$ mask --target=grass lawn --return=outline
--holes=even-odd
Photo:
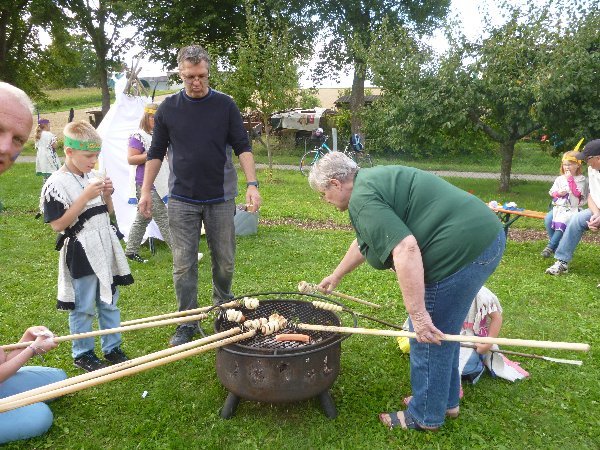
[[[515,383],[492,379],[487,373],[477,385],[465,385],[460,418],[449,422],[437,433],[390,431],[380,424],[376,413],[401,409],[403,397],[410,394],[408,357],[400,352],[393,338],[353,336],[342,343],[341,372],[331,390],[340,416],[333,420],[324,417],[317,400],[277,405],[242,401],[232,420],[222,420],[218,414],[227,394],[215,375],[214,352],[205,354],[63,397],[51,404],[56,421],[46,436],[5,446],[9,448],[113,449],[130,448],[268,449],[513,448],[599,449],[600,354],[599,296],[598,245],[581,243],[568,275],[556,278],[543,274],[549,262],[538,257],[544,241],[520,243],[509,241],[504,259],[487,285],[498,295],[504,307],[503,337],[591,343],[590,353],[510,348],[514,350],[585,361],[581,367],[515,357],[530,374],[532,378]],[[16,342],[26,327],[43,323],[59,335],[68,334],[67,314],[55,310],[57,265],[53,231],[34,217],[41,180],[34,176],[33,164],[21,163],[0,178],[0,196],[6,209],[0,216],[0,334],[2,343]],[[353,238],[352,231],[341,229],[308,230],[287,224],[260,227],[258,235],[239,238],[234,291],[238,295],[269,291],[294,291],[299,280],[317,282],[332,270]],[[259,175],[264,203],[262,218],[271,221],[308,221],[346,225],[348,217],[323,204],[298,172],[276,171],[270,183],[263,172]],[[131,265],[137,283],[121,290],[120,304],[123,321],[176,310],[171,275],[171,258],[167,247],[159,244],[157,254],[146,264]],[[339,291],[382,304],[381,311],[348,302],[354,310],[400,324],[407,316],[392,272],[373,270],[365,265],[344,279]],[[123,334],[125,350],[132,358],[165,348],[174,327],[164,327]],[[518,183],[510,198],[532,209],[542,209],[546,203],[547,183]],[[64,343],[46,357],[46,365],[63,368],[71,377],[82,372],[72,366],[69,343]],[[486,200],[498,197],[494,180],[450,180]],[[200,261],[199,304],[209,305],[211,291],[208,260]],[[541,221],[521,220],[514,225],[541,227]],[[359,327],[384,327],[359,318]],[[343,323],[350,324],[351,315],[343,314]],[[199,251],[208,252],[204,240]],[[145,246],[142,256],[150,256]],[[204,329],[212,329],[210,319]]]

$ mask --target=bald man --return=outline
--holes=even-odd
[[[10,168],[21,152],[30,135],[33,123],[32,112],[33,114],[33,105],[27,94],[20,89],[5,82],[0,82],[0,175]]]

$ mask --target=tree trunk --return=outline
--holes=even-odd
[[[102,111],[104,117],[110,108],[110,95],[108,83],[108,76],[107,71],[105,67],[100,67],[99,70],[100,81],[102,94]]]
[[[0,10],[0,79],[6,80],[8,81],[6,66],[7,66],[6,61],[8,56],[7,39],[6,32],[7,34],[8,26],[9,15],[7,10]]]
[[[514,153],[515,141],[513,140],[509,140],[501,143],[501,168],[500,181],[499,192],[508,192],[510,188],[510,179],[512,166],[512,162]]]
[[[366,75],[366,65],[362,62],[356,61],[355,63],[352,90],[350,98],[351,124],[351,130],[352,134],[361,133],[362,123],[360,116],[360,111],[364,105],[364,87]]]

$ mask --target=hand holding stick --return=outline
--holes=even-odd
[[[78,383],[65,386],[57,389],[46,391],[14,401],[10,401],[10,397],[0,400],[0,412],[3,412],[18,408],[23,406],[58,397],[127,376],[189,357],[239,341],[250,338],[256,334],[255,329],[242,334],[236,335],[194,348],[182,351],[160,358],[100,376]],[[121,367],[125,366],[125,362],[111,367]]]
[[[80,339],[130,331],[148,328],[201,320],[206,318],[207,314],[199,314],[190,316],[142,323],[114,328],[100,330],[63,336],[57,336],[52,338],[54,342],[59,343],[64,341]],[[4,350],[13,350],[19,348],[23,348],[31,345],[34,341],[28,341],[26,342],[22,342],[0,346]]]
[[[332,291],[330,294],[337,297],[353,301],[369,306],[376,308],[380,308],[381,306],[371,302],[354,297],[336,291]],[[299,292],[309,294],[313,294],[317,292],[325,293],[327,292],[319,290],[318,286],[314,284],[308,283],[305,281],[301,281],[298,285]]]

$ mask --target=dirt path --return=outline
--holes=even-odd
[[[351,225],[343,225],[337,224],[332,221],[310,221],[290,218],[274,220],[260,218],[260,223],[267,226],[286,225],[291,225],[306,230],[339,230],[352,231]],[[546,241],[548,236],[544,230],[525,229],[517,228],[509,230],[509,239],[516,242],[539,241],[537,240]],[[600,233],[593,233],[589,232],[584,234],[583,239],[584,242],[600,244]]]

